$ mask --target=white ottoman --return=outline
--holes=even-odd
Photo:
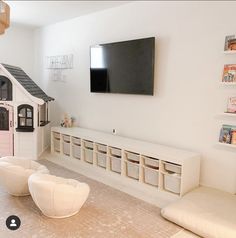
[[[18,157],[9,156],[1,158],[0,159],[0,184],[7,190],[9,194],[16,196],[25,196],[31,194],[29,193],[28,184],[28,179],[31,174],[36,173],[49,173],[49,172],[46,167],[36,162],[29,159],[20,158]]]
[[[51,175],[43,174],[34,174],[29,177],[28,183],[31,195],[36,205],[37,205],[44,215],[53,218],[63,218],[71,216],[78,212],[85,202],[88,196],[90,190],[89,186],[85,183],[80,183],[79,181],[71,179],[67,179]]]

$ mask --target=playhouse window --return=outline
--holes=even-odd
[[[6,77],[4,76],[0,76],[0,100],[5,101],[11,101],[12,99],[12,84],[10,80]]]
[[[33,107],[29,105],[25,104],[24,105],[20,105],[18,108],[18,129],[24,131],[33,131]]]

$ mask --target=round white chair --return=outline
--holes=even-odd
[[[24,196],[29,195],[28,180],[29,176],[33,174],[34,173],[49,173],[48,169],[44,166],[32,160],[18,157],[11,156],[7,156],[7,157],[0,158],[0,184],[6,189],[9,194],[16,196]]]
[[[85,202],[88,196],[90,190],[89,186],[85,183],[80,183],[79,181],[72,179],[67,179],[46,174],[34,174],[29,177],[28,183],[31,195],[35,203],[39,208],[45,216],[53,218],[65,218],[74,215],[78,212]]]

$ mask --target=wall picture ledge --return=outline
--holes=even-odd
[[[46,57],[46,67],[49,71],[50,70],[49,76],[52,81],[66,82],[66,79],[65,70],[72,69],[73,69],[73,54],[69,54],[67,55],[49,56]]]

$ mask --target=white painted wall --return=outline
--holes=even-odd
[[[5,32],[5,34],[1,35],[0,36],[0,63],[4,63],[21,67],[24,71],[32,77],[33,76],[34,54],[34,40],[33,35],[34,33],[32,29],[17,25],[11,25]]]
[[[62,114],[66,112],[76,117],[78,124],[82,127],[92,128],[111,133],[112,128],[116,128],[120,135],[136,138],[200,152],[202,156],[201,184],[215,187],[232,192],[236,192],[236,150],[215,146],[218,139],[221,123],[234,123],[226,118],[217,117],[217,114],[224,111],[226,104],[227,97],[235,95],[235,88],[224,87],[219,85],[224,63],[236,63],[236,55],[222,55],[225,35],[234,33],[236,18],[236,2],[134,2],[129,4],[56,24],[35,31],[35,72],[39,83],[56,101],[53,105],[52,117],[54,124],[58,123]],[[140,38],[150,36],[156,36],[155,96],[112,95],[108,94],[93,94],[89,92],[89,68],[90,64],[89,51],[90,45]],[[51,82],[44,64],[45,57],[51,55],[69,54],[74,53],[74,69],[66,71],[67,83]]]

